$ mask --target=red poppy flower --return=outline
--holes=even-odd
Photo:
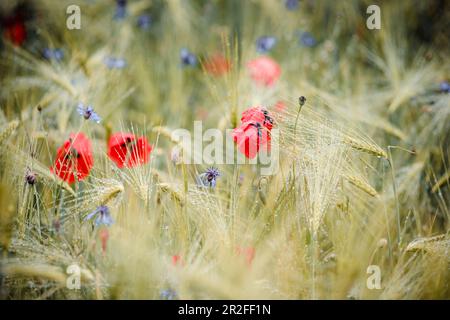
[[[230,61],[221,54],[215,54],[205,61],[204,66],[205,70],[210,74],[214,76],[221,76],[225,74],[231,69],[231,65]]]
[[[270,86],[274,85],[276,81],[277,81],[281,74],[281,68],[277,62],[269,57],[263,56],[258,58],[257,58],[248,62],[247,67],[251,77],[258,85],[266,86]]]
[[[25,25],[24,21],[22,17],[18,15],[17,15],[8,19],[5,24],[4,36],[11,41],[14,45],[21,46],[24,42],[26,38],[27,34]]]
[[[238,146],[239,151],[244,154],[247,158],[251,159],[255,158],[261,147],[263,147],[267,149],[270,148],[270,131],[266,128],[259,122],[253,121],[249,121],[244,123],[239,127],[234,129],[232,133],[233,140]]]
[[[247,110],[242,113],[241,122],[243,123],[251,121],[253,121],[261,123],[266,129],[270,131],[272,129],[273,125],[273,119],[271,114],[265,109],[261,107],[257,106],[258,107],[253,107]]]
[[[62,146],[57,150],[57,155],[54,166],[50,170],[68,183],[73,183],[76,175],[76,181],[80,181],[87,177],[93,165],[93,157],[91,149],[91,142],[82,132],[77,134],[71,134],[68,140],[66,140]]]
[[[149,156],[152,150],[152,148],[147,139],[143,136],[136,138],[136,136],[130,133],[124,133],[120,132],[112,135],[109,140],[108,147],[108,156],[116,163],[119,168],[122,168],[124,165],[128,167],[132,167],[136,165],[143,164],[148,162],[150,158]]]
[[[240,247],[238,246],[236,250],[238,256],[244,256],[246,262],[249,266],[251,265],[255,255],[255,249],[252,247]]]
[[[248,158],[253,159],[259,151],[261,147],[265,148],[266,150],[270,150],[270,145],[271,137],[270,132],[273,126],[273,119],[271,114],[264,108],[257,106],[258,107],[253,107],[243,112],[241,119],[242,123],[240,127],[234,129],[232,133],[233,140],[237,143],[239,151],[244,154]]]
[[[179,255],[173,255],[172,258],[172,265],[175,266],[179,265],[184,266],[184,262],[181,256]]]

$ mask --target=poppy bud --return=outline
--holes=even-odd
[[[300,96],[299,99],[299,104],[301,108],[305,103],[306,101],[306,98],[303,96]]]
[[[36,174],[30,171],[30,172],[27,173],[25,177],[26,181],[29,185],[34,185],[36,181]]]

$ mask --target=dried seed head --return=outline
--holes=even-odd
[[[28,184],[30,185],[34,185],[36,182],[36,178],[37,180],[36,174],[34,172],[28,171],[26,175],[25,174],[25,179]]]
[[[301,108],[305,103],[306,101],[306,98],[303,96],[300,96],[299,99],[299,104]]]
[[[378,242],[378,244],[377,244],[379,248],[383,248],[387,246],[388,242],[387,239],[383,238],[381,238]]]

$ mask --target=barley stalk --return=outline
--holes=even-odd
[[[172,142],[174,143],[178,143],[178,141],[174,140],[172,136],[172,132],[169,128],[162,126],[156,126],[152,128],[152,132],[157,133],[161,135],[166,137],[167,138]]]
[[[450,180],[450,171],[449,171],[441,177],[434,185],[432,188],[432,193],[436,193],[440,188],[440,187],[446,183]]]
[[[12,121],[11,121],[2,128],[0,132],[0,145],[5,140],[11,135],[12,135],[19,125],[19,121],[18,120],[14,120]]]
[[[450,262],[450,238],[446,235],[443,234],[436,236],[416,239],[409,243],[407,247],[406,246],[406,251],[411,251],[422,250],[431,254],[438,256],[446,257]]]
[[[73,209],[77,212],[85,212],[90,210],[94,207],[102,205],[114,206],[117,204],[113,201],[119,201],[121,196],[124,192],[124,188],[123,184],[119,181],[114,179],[99,179],[98,184],[100,185],[94,189],[89,191],[83,196],[86,200]]]
[[[345,179],[353,185],[370,195],[370,196],[375,197],[378,195],[377,191],[370,185],[368,183],[353,175],[344,175]]]
[[[45,264],[37,264],[29,265],[19,264],[13,263],[15,264],[5,264],[2,268],[2,272],[8,276],[13,277],[23,277],[27,278],[30,277],[34,277],[40,279],[45,279],[49,281],[53,281],[65,286],[66,276],[63,272],[60,267],[53,266]]]
[[[63,286],[67,285],[66,284],[67,274],[60,267],[47,264],[34,264],[12,263],[7,263],[2,266],[2,272],[8,276],[13,277],[19,277],[45,279],[49,281],[53,281],[58,283]],[[83,282],[87,281],[92,282],[95,278],[90,270],[84,268],[80,268],[81,281]]]
[[[346,136],[343,141],[344,143],[348,145],[354,149],[382,158],[387,159],[388,157],[386,152],[382,149],[374,144],[370,144],[366,142],[356,139],[352,137]]]
[[[185,204],[184,197],[180,192],[175,189],[174,189],[172,185],[168,183],[158,183],[157,185],[160,191],[163,192],[168,192],[174,200],[182,206]]]

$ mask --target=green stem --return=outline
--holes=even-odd
[[[317,256],[316,258],[317,252],[317,242],[316,233],[314,230],[312,233],[311,253],[312,269],[312,300],[316,300],[317,299],[316,294],[316,268]]]
[[[388,154],[389,158],[388,160],[391,170],[392,181],[396,210],[397,227],[398,231],[397,240],[398,245],[400,246],[401,242],[401,224],[400,213],[399,204],[396,185],[395,178],[395,171],[394,164],[391,151],[392,146],[388,146]]]
[[[300,97],[300,102],[299,107],[296,118],[294,128],[294,138],[295,138],[297,131],[296,133],[299,117],[300,113],[302,108],[304,104],[304,100],[302,103]],[[292,167],[293,177],[294,187],[294,191],[296,188],[296,175],[295,166],[295,162],[294,162]],[[294,193],[294,198],[295,208],[297,205],[297,196],[295,191]],[[294,142],[294,147],[293,145],[294,152],[295,154],[295,140]]]

